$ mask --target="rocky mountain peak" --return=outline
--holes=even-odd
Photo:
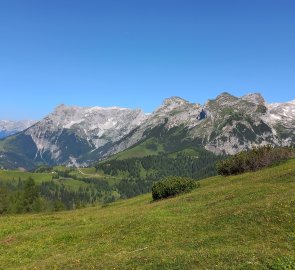
[[[179,97],[173,96],[175,97],[172,97],[165,99],[160,107],[156,110],[155,110],[154,114],[165,114],[170,112],[176,109],[183,108],[190,104],[189,102],[184,99],[183,99]]]
[[[57,105],[55,109],[56,110],[61,109],[66,107],[68,106],[62,103],[58,105]]]
[[[180,106],[185,104],[189,104],[190,103],[186,100],[182,98],[175,96],[168,98],[163,101],[163,105],[166,106]]]
[[[43,160],[45,155],[48,162],[56,162],[67,163],[73,158],[79,158],[82,152],[90,155],[95,151],[99,152],[102,149],[121,139],[134,129],[138,127],[147,117],[141,109],[131,109],[116,107],[91,107],[69,106],[63,104],[56,107],[54,111],[31,128],[24,133],[31,138],[37,149],[35,156],[35,160]]]
[[[266,103],[265,100],[260,93],[250,93],[245,95],[240,99],[250,102],[251,102],[258,105],[263,105],[264,107]]]
[[[71,106],[68,106],[64,104],[59,104],[61,105],[56,106],[53,112],[60,112],[65,110],[69,108]]]
[[[217,96],[216,99],[216,100],[227,99],[237,99],[236,97],[227,92],[223,92]]]
[[[217,96],[215,100],[212,101],[216,101],[218,104],[225,105],[226,105],[230,103],[234,102],[238,100],[238,98],[232,95],[227,92],[222,92],[221,94]]]

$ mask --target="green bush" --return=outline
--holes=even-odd
[[[260,148],[255,148],[251,150],[247,151],[243,151],[235,155],[231,156],[224,160],[219,161],[216,166],[218,174],[223,175],[233,175],[251,171],[255,171],[261,168],[272,165],[276,163],[287,159],[294,156],[294,149],[287,147],[279,147],[265,146]]]
[[[190,178],[179,177],[175,176],[169,176],[160,181],[153,184],[152,190],[152,194],[153,200],[157,200],[167,198],[179,194],[188,192],[199,186],[200,184],[194,180]]]

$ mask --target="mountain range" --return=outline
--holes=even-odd
[[[4,138],[22,131],[28,128],[33,125],[36,121],[30,120],[15,121],[7,120],[0,120],[0,139],[3,138]]]
[[[243,150],[262,145],[292,146],[295,142],[295,101],[268,104],[260,94],[248,94],[241,97],[237,97],[225,92],[219,95],[214,99],[208,101],[203,105],[196,103],[191,103],[179,97],[172,97],[164,100],[160,107],[150,114],[146,114],[140,109],[131,109],[116,107],[84,107],[60,105],[50,114],[30,127],[16,134],[0,140],[0,166],[4,168],[15,168],[22,167],[30,170],[40,163],[51,165],[63,164],[67,165],[86,166],[95,161],[107,158],[111,156],[124,157],[133,157],[145,155],[155,155],[161,153],[171,153],[191,148],[202,148],[217,154],[233,154]]]

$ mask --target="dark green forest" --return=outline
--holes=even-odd
[[[217,174],[216,167],[216,162],[224,158],[202,149],[198,149],[198,155],[188,155],[184,153],[178,153],[174,155],[168,154],[162,154],[155,156],[148,156],[140,158],[133,158],[121,160],[111,160],[100,163],[96,166],[97,171],[102,171],[106,174],[114,176],[122,176],[123,179],[116,185],[116,187],[122,198],[129,198],[144,193],[150,192],[152,187],[153,183],[158,181],[168,176],[177,176],[188,177],[197,180],[212,176]]]
[[[25,180],[18,180],[17,184],[6,182],[0,182],[0,214],[11,213],[19,214],[20,213],[51,211],[68,210],[76,209],[90,205],[95,205],[99,203],[106,203],[116,200],[112,195],[112,190],[110,186],[106,181],[94,179],[82,179],[89,184],[87,187],[80,187],[76,190],[72,190],[64,185],[57,184],[53,181],[42,182],[41,184],[37,185],[31,177]]]

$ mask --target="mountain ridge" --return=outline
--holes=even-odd
[[[3,138],[4,138],[22,131],[28,128],[36,123],[38,121],[30,120],[21,120],[17,121],[7,120],[0,120],[0,139]]]
[[[203,105],[196,103],[192,103],[182,98],[176,96],[165,99],[162,104],[152,114],[146,114],[140,109],[132,109],[117,107],[87,107],[58,105],[53,112],[26,130],[14,136],[9,137],[0,142],[0,167],[33,167],[39,163],[73,165],[73,161],[80,166],[86,166],[92,162],[105,158],[140,144],[146,144],[145,141],[160,141],[165,144],[164,150],[165,152],[168,144],[190,145],[204,148],[216,154],[233,154],[256,146],[268,144],[282,146],[290,146],[295,144],[295,101],[268,104],[260,93],[251,93],[240,97],[236,97],[224,91],[214,99],[210,99]]]

